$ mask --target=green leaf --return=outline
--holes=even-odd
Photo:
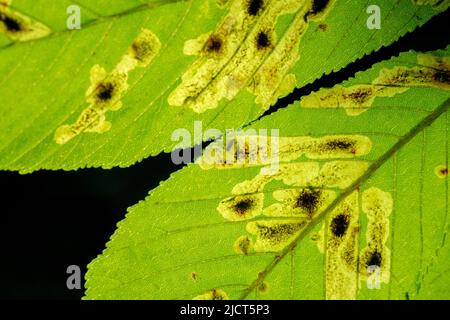
[[[222,130],[243,126],[256,118],[281,97],[331,71],[338,70],[356,59],[394,41],[448,7],[450,1],[376,1],[382,13],[381,30],[366,28],[368,3],[357,1],[328,1],[324,9],[316,2],[292,0],[274,1],[264,0],[261,9],[250,0],[218,1],[214,0],[194,1],[55,1],[15,0],[8,6],[9,1],[1,0],[0,45],[0,94],[2,101],[0,112],[0,169],[28,172],[39,169],[76,169],[82,167],[99,167],[128,166],[150,155],[200,142],[203,137],[179,144],[171,140],[172,132],[181,127],[193,132],[193,122],[200,119],[206,127]],[[77,3],[82,9],[82,30],[66,31],[67,7]],[[5,17],[13,18],[24,28],[19,32],[5,28]],[[147,56],[136,57],[136,49]],[[40,31],[31,34],[28,29]]]
[[[233,140],[219,140],[207,147],[199,161],[177,172],[149,194],[146,200],[130,208],[125,220],[121,221],[103,253],[88,266],[86,299],[323,299],[391,299],[450,298],[448,268],[450,253],[448,233],[450,225],[448,175],[450,109],[450,46],[445,50],[423,54],[408,52],[379,64],[334,88],[321,90],[305,97],[302,101],[255,122]],[[237,152],[228,142],[235,142],[239,148],[250,144],[249,139],[271,129],[279,129],[278,148],[272,148],[273,137],[269,138],[272,152],[255,163],[250,163],[252,151],[245,152],[244,162],[229,165],[216,161],[221,150],[228,150],[224,155],[236,157]],[[259,151],[269,147],[263,140],[258,140]],[[277,171],[266,170],[275,164],[280,161]]]

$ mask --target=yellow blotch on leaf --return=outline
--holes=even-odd
[[[448,172],[449,170],[447,166],[445,165],[438,165],[435,169],[434,171],[437,177],[444,179],[448,177]]]
[[[221,289],[213,289],[209,291],[194,297],[193,300],[229,300],[229,298],[225,291]]]
[[[286,246],[290,244],[306,225],[306,221],[297,220],[269,220],[249,222],[246,227],[247,232],[257,237],[254,246],[254,250],[257,252],[277,252],[283,250]]]
[[[358,288],[356,277],[358,266],[358,248],[359,230],[358,219],[359,211],[358,192],[354,192],[341,202],[333,211],[328,220],[328,225],[326,247],[326,299],[355,299]]]
[[[69,125],[65,124],[56,129],[54,137],[57,144],[64,144],[83,132],[88,132],[103,133],[107,131],[111,128],[111,123],[107,121],[105,114],[109,111],[118,111],[122,106],[122,99],[124,94],[128,88],[128,74],[137,67],[146,67],[150,63],[160,50],[161,45],[159,39],[149,30],[143,29],[128,49],[128,53],[124,55],[114,69],[109,74],[102,66],[95,64],[90,71],[90,85],[86,92],[86,101],[89,105],[86,109],[82,111],[75,123]]]
[[[11,1],[0,1],[0,33],[4,34],[13,41],[23,42],[38,39],[46,36],[50,34],[51,30],[45,25],[39,22],[33,20],[29,17],[14,10],[9,8]]]
[[[202,169],[230,169],[234,168],[258,166],[292,161],[304,156],[310,159],[353,158],[368,154],[372,148],[372,142],[367,136],[357,135],[331,135],[319,137],[306,136],[290,137],[266,137],[259,135],[253,136],[238,136],[234,145],[230,147],[223,140],[221,145],[215,145],[210,147],[198,163]]]
[[[335,192],[330,190],[305,188],[298,189],[287,189],[277,190],[273,192],[273,198],[279,202],[271,205],[263,210],[265,216],[277,217],[281,216],[290,217],[288,216],[311,218],[319,214],[328,206],[335,197]]]
[[[391,69],[385,68],[380,71],[378,77],[370,84],[360,84],[347,87],[338,85],[330,89],[324,89],[305,97],[301,101],[301,106],[305,108],[344,108],[346,112],[349,116],[356,116],[368,110],[374,104],[376,97],[392,97],[407,91],[412,87],[433,87],[446,90],[450,90],[450,59],[447,57],[437,57],[425,54],[419,54],[417,58],[418,63],[422,67],[396,67]]]
[[[235,242],[233,247],[235,252],[240,255],[248,255],[249,253],[253,248],[253,241],[247,236],[240,236]]]
[[[218,206],[217,209],[222,215],[225,218],[232,221],[239,221],[251,219],[258,215],[260,215],[262,211],[263,205],[264,193],[257,193],[259,194],[244,195],[240,195],[232,197],[227,198],[221,201]]]
[[[316,1],[281,0],[273,1],[249,1],[233,1],[227,6],[228,12],[213,31],[200,35],[195,39],[188,40],[185,44],[183,52],[187,55],[197,55],[198,57],[184,73],[178,86],[168,97],[169,106],[188,107],[198,114],[217,107],[223,99],[232,100],[245,88],[255,96],[255,102],[260,105],[263,109],[267,109],[281,97],[289,93],[295,88],[297,81],[295,75],[288,73],[300,57],[299,48],[301,40],[311,21],[319,21],[324,19],[334,5],[334,0],[318,5]],[[278,18],[288,14],[294,14],[293,21],[278,40],[276,32]]]
[[[362,197],[362,209],[367,215],[368,219],[368,223],[366,235],[366,246],[360,255],[360,273],[363,278],[367,278],[376,269],[381,282],[388,283],[390,276],[390,250],[387,248],[386,243],[389,233],[389,216],[393,209],[393,200],[391,194],[374,187],[363,192]]]

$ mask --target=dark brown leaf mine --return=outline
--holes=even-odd
[[[356,152],[355,151],[355,142],[350,140],[335,139],[337,140],[335,140],[330,141],[326,142],[325,147],[328,150],[333,150],[348,151],[352,153]]]
[[[214,289],[211,291],[212,299],[213,300],[226,300],[226,297],[221,291]]]
[[[133,52],[133,57],[137,60],[141,62],[145,61],[148,56],[153,50],[150,43],[146,42],[139,42],[135,41],[131,46],[131,48]]]
[[[234,205],[234,208],[237,214],[241,215],[245,215],[246,212],[253,208],[254,204],[253,200],[249,199],[245,199],[241,200]]]
[[[252,245],[252,240],[247,236],[240,236],[236,241],[234,245],[235,252],[236,252],[241,255],[248,255],[251,249]]]
[[[305,189],[303,190],[302,190],[296,201],[295,206],[296,208],[300,208],[307,212],[311,216],[317,209],[318,208],[321,201],[321,190]]]
[[[438,87],[442,87],[447,88],[450,86],[450,71],[448,70],[448,66],[443,65],[438,67],[442,67],[445,69],[436,69],[432,68],[420,69],[398,69],[389,76],[385,81],[387,85],[394,84],[407,86],[422,85],[434,85]]]
[[[261,31],[257,34],[256,41],[256,45],[259,51],[260,50],[261,50],[271,47],[271,39],[270,35],[266,32],[265,31]]]
[[[402,85],[409,84],[411,80],[412,71],[405,69],[399,69],[396,73],[392,74],[387,80],[387,84],[389,84],[394,83],[398,85]],[[421,75],[419,74],[423,74],[423,71],[420,71],[416,76],[416,77]]]
[[[325,23],[320,23],[318,26],[318,28],[319,30],[324,32],[327,31],[328,27],[329,26]]]
[[[367,267],[372,266],[374,266],[381,267],[382,261],[382,257],[381,253],[376,250],[370,253],[369,252],[368,258],[366,264]]]
[[[23,29],[22,24],[21,26],[20,22],[13,18],[8,16],[4,13],[1,13],[0,11],[0,23],[1,21],[9,32],[16,33],[22,31]]]
[[[258,229],[258,235],[262,238],[267,240],[273,243],[279,243],[287,240],[294,234],[303,227],[304,223],[275,223],[271,226],[263,225],[261,224],[257,225]]]
[[[372,98],[374,89],[369,87],[364,87],[366,88],[361,88],[357,90],[350,93],[345,97],[351,100],[356,104],[363,105],[371,98]]]
[[[255,16],[259,14],[259,13],[262,9],[264,5],[264,0],[247,0],[247,13],[252,16]]]
[[[308,20],[309,17],[313,17],[321,14],[325,11],[330,3],[330,0],[313,0],[311,10],[305,15],[304,19],[305,21]]]
[[[343,237],[347,231],[348,228],[350,223],[350,219],[348,215],[344,214],[339,214],[331,221],[330,228],[333,235],[339,238]]]
[[[109,101],[113,96],[115,89],[112,83],[108,82],[104,82],[106,83],[101,83],[97,86],[96,95],[99,100],[103,102]]]
[[[323,12],[327,7],[330,1],[331,0],[313,0],[313,2],[311,12],[313,14],[317,14]]]
[[[442,71],[438,70],[433,73],[432,77],[435,82],[449,85],[450,83],[450,71]]]
[[[223,38],[216,34],[211,34],[204,46],[204,52],[208,54],[218,54],[222,53],[223,49],[224,42]]]

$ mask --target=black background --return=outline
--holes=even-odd
[[[68,290],[66,286],[66,268],[73,264],[80,266],[84,275],[87,264],[100,253],[115,229],[116,223],[124,217],[128,207],[145,198],[150,190],[169,177],[170,173],[180,168],[171,163],[170,155],[165,154],[154,158],[150,158],[129,168],[116,168],[111,170],[93,169],[85,169],[71,172],[59,171],[41,171],[26,175],[21,175],[14,172],[0,172],[1,191],[0,196],[1,225],[0,234],[1,260],[0,298],[15,299],[81,299],[84,290]],[[449,44],[450,18],[450,10],[434,18],[413,33],[407,35],[392,45],[353,63],[338,73],[330,74],[283,99],[267,113],[272,112],[321,87],[330,87],[352,76],[357,72],[368,68],[374,63],[411,49],[422,51],[444,48]]]

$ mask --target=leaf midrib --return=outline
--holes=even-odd
[[[450,98],[445,101],[435,110],[422,120],[405,135],[400,139],[377,160],[370,165],[366,172],[351,184],[348,188],[343,190],[328,207],[319,214],[318,214],[316,219],[312,220],[298,236],[276,256],[264,270],[258,274],[258,276],[239,298],[241,300],[247,298],[250,293],[262,283],[267,276],[287,254],[291,252],[304,237],[310,231],[328,214],[337,207],[340,203],[373,175],[378,169],[421,132],[429,126],[443,114],[449,110],[450,106]]]

